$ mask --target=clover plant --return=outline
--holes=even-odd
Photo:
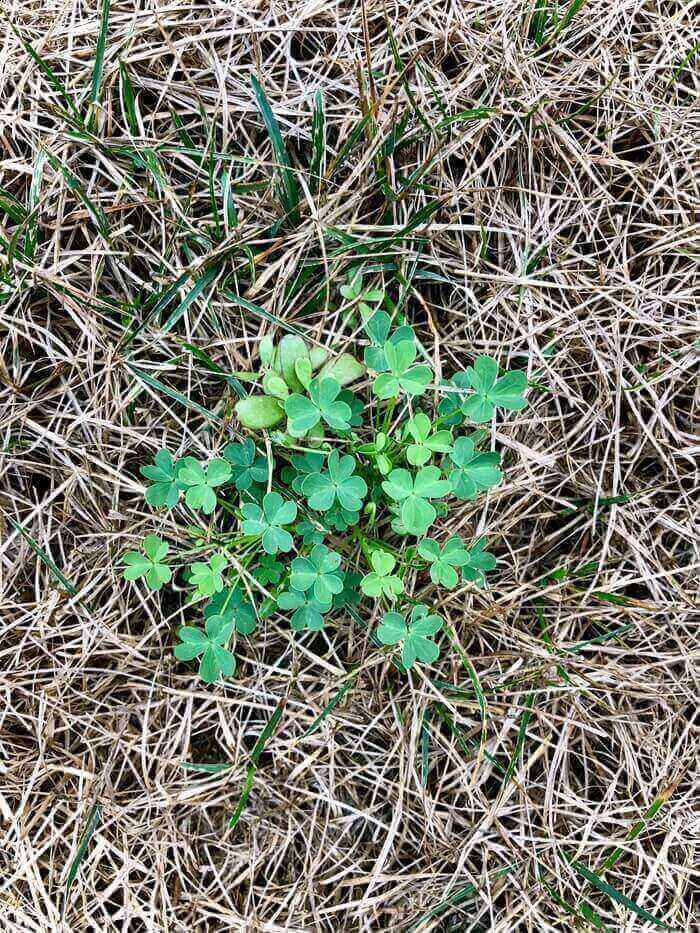
[[[339,290],[340,309],[348,326],[347,339],[339,351],[293,333],[276,342],[268,334],[258,344],[259,370],[248,377],[259,387],[234,405],[235,416],[222,443],[203,458],[184,451],[159,450],[141,468],[147,504],[157,511],[177,510],[183,517],[169,541],[152,534],[123,556],[123,578],[156,591],[175,578],[186,588],[186,623],[179,630],[173,654],[183,665],[197,661],[200,679],[209,684],[234,676],[236,646],[263,624],[285,624],[293,637],[314,639],[347,626],[350,616],[368,627],[379,650],[388,650],[403,670],[438,661],[443,618],[427,608],[451,599],[439,592],[483,588],[498,563],[485,535],[470,539],[471,514],[464,504],[484,497],[504,479],[500,455],[493,447],[490,425],[499,412],[518,412],[526,406],[527,377],[523,371],[505,371],[495,357],[474,354],[463,369],[444,380],[437,379],[428,353],[389,295],[371,282],[366,271],[356,268]],[[453,516],[463,532],[454,534]]]

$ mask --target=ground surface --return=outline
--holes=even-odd
[[[644,910],[675,929],[697,929],[692,872],[699,830],[692,799],[697,685],[697,316],[697,107],[692,6],[648,0],[590,0],[558,13],[517,3],[159,3],[109,3],[104,58],[99,57],[100,13],[93,4],[9,3],[3,9],[0,55],[1,485],[0,917],[7,931],[569,930],[604,923],[609,930],[657,930]],[[458,527],[486,531],[502,563],[489,590],[460,589],[444,605],[485,691],[486,727],[459,656],[437,666],[444,688],[372,663],[313,736],[303,734],[369,649],[365,634],[347,623],[295,655],[296,682],[290,678],[290,631],[273,622],[245,647],[237,678],[207,690],[172,655],[173,630],[183,619],[177,593],[159,597],[119,579],[119,555],[154,526],[177,541],[175,521],[154,516],[143,501],[137,467],[161,446],[209,451],[231,430],[229,387],[206,360],[228,371],[252,368],[260,335],[292,320],[329,342],[340,318],[309,300],[329,281],[333,289],[360,256],[384,284],[419,260],[407,310],[446,377],[486,352],[531,375],[530,409],[498,427],[496,442],[508,455],[505,485],[461,514]],[[257,74],[287,142],[302,206],[281,225],[280,168],[250,86]],[[258,765],[248,806],[234,832],[227,832],[253,744],[282,698],[284,714]],[[327,147],[313,173],[312,108],[318,90],[325,101]],[[187,771],[182,762],[232,762],[219,775]],[[236,294],[266,309],[269,321],[239,306]],[[175,282],[179,288],[160,314],[152,306]],[[612,886],[600,892],[585,870]],[[226,420],[218,428],[198,405]]]

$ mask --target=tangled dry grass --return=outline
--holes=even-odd
[[[673,929],[698,929],[693,863],[697,853],[697,780],[698,358],[697,280],[698,128],[692,4],[596,0],[573,5],[570,22],[520,2],[289,2],[53,4],[27,1],[4,4],[1,52],[0,340],[2,690],[0,784],[2,929],[10,931],[420,930],[561,931],[604,923],[608,930],[658,930],[645,910]],[[333,289],[359,257],[385,282],[416,264],[408,310],[445,376],[485,351],[529,372],[531,408],[498,430],[497,443],[508,453],[506,484],[461,514],[459,529],[486,530],[502,564],[490,590],[460,589],[442,604],[485,691],[485,719],[459,656],[439,662],[439,681],[398,675],[348,620],[311,648],[273,621],[245,646],[234,681],[206,690],[172,656],[173,631],[184,619],[178,596],[158,596],[120,580],[119,555],[154,526],[176,542],[180,532],[173,516],[154,516],[143,502],[137,468],[159,447],[209,451],[232,431],[230,388],[208,359],[227,372],[252,369],[260,336],[290,321],[329,342],[343,324]],[[258,75],[285,137],[302,197],[297,219],[281,224],[280,167],[250,87]],[[234,832],[227,831],[255,741],[281,700],[283,716],[258,765],[249,804]],[[325,98],[327,145],[316,176],[309,173],[316,92]],[[362,674],[316,732],[304,733],[358,663]],[[635,909],[595,887],[580,865],[634,902]],[[183,762],[227,762],[232,769],[212,774],[184,769]],[[105,8],[109,14],[103,67],[94,67]],[[267,320],[240,306],[237,295],[266,309]],[[152,307],[175,282],[170,304]],[[230,189],[237,214],[223,207]]]

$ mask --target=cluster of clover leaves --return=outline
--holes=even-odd
[[[497,360],[479,355],[471,366],[436,386],[432,367],[412,328],[404,323],[395,327],[381,291],[365,291],[357,274],[340,291],[362,314],[363,362],[348,352],[332,354],[292,333],[275,345],[268,336],[259,343],[261,369],[256,379],[263,393],[248,396],[235,406],[243,437],[204,463],[191,455],[176,459],[164,448],[140,471],[148,483],[145,499],[155,509],[185,508],[210,519],[193,553],[202,558],[182,565],[192,548],[174,562],[191,588],[190,605],[203,604],[203,623],[181,626],[174,654],[181,662],[199,660],[199,675],[207,684],[235,674],[234,639],[252,634],[261,620],[279,612],[295,632],[322,630],[333,614],[366,598],[382,618],[373,635],[380,644],[399,647],[402,667],[434,662],[439,656],[438,636],[444,621],[404,590],[409,570],[449,591],[464,582],[484,587],[486,573],[497,565],[483,538],[466,543],[459,535],[428,534],[451,506],[474,499],[501,482],[500,455],[484,448],[490,432],[476,426],[492,422],[496,408],[515,411],[526,407],[524,371],[499,372]],[[130,551],[123,557],[125,580],[143,580],[154,591],[173,579],[168,542],[148,534],[140,551]]]

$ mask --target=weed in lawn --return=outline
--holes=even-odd
[[[242,613],[258,617],[284,612],[293,631],[321,630],[347,598],[351,571],[361,573],[360,588],[370,617],[380,608],[388,610],[375,634],[383,645],[400,645],[403,667],[436,660],[439,648],[429,637],[438,635],[443,623],[413,593],[425,590],[425,576],[435,585],[453,590],[462,580],[481,588],[497,565],[483,535],[469,545],[457,534],[442,543],[427,534],[440,515],[497,485],[502,479],[499,453],[479,449],[490,437],[485,429],[459,434],[470,425],[494,421],[496,410],[519,411],[525,407],[526,374],[520,370],[499,374],[498,360],[482,354],[464,371],[437,383],[430,364],[412,328],[385,309],[385,291],[364,287],[362,267],[356,267],[338,291],[359,314],[364,364],[353,353],[311,346],[298,335],[285,335],[277,345],[269,337],[260,343],[260,371],[250,374],[263,393],[253,393],[235,405],[240,429],[254,433],[205,462],[190,455],[175,457],[163,449],[140,472],[153,483],[146,488],[146,501],[155,508],[184,508],[212,518],[195,551],[200,559],[191,563],[192,548],[181,559],[176,552],[164,563],[169,546],[151,534],[143,542],[144,557],[133,551],[126,555],[124,576],[158,590],[178,570],[192,587],[186,604],[193,607],[223,591],[251,593],[247,601],[204,604],[205,628],[182,626],[175,656],[184,662],[199,658],[199,674],[207,684],[233,674],[236,666],[228,647],[246,630],[236,624]],[[271,576],[268,559],[292,552],[295,556]],[[262,430],[269,429],[269,442],[262,445]],[[393,418],[399,405],[404,415]]]

